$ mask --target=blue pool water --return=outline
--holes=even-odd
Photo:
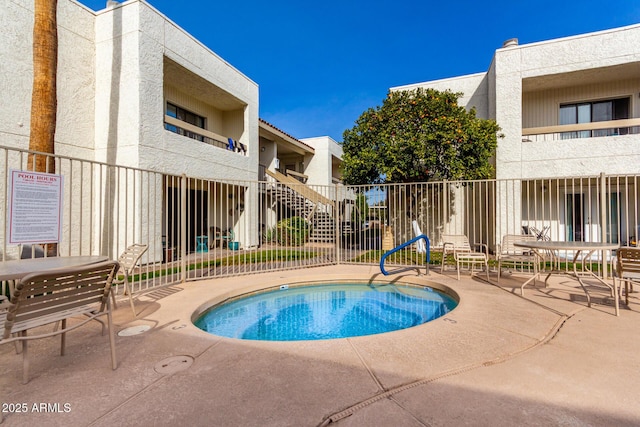
[[[233,338],[252,340],[287,341],[332,339],[376,334],[403,329],[419,325],[442,316],[456,307],[457,302],[449,296],[431,288],[392,284],[362,284],[352,283],[289,287],[284,286],[277,290],[252,295],[210,308],[194,322],[197,327],[212,334]]]

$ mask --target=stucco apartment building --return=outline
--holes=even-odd
[[[191,178],[189,197],[203,201],[191,206],[206,214],[197,218],[206,230],[212,227],[243,229],[238,235],[244,248],[259,245],[259,191],[240,182],[259,180],[262,167],[275,171],[289,165],[287,158],[295,158],[293,173],[307,174],[310,184],[330,184],[339,174],[337,167],[341,153],[337,144],[326,138],[303,143],[259,119],[259,86],[144,0],[131,0],[121,3],[107,0],[105,9],[96,12],[73,0],[58,0],[58,112],[54,151],[59,155],[158,172],[167,175],[163,182],[155,183],[164,200],[151,215],[142,208],[135,208],[133,223],[120,227],[126,234],[128,229],[149,230],[119,241],[145,240],[156,246],[175,233],[166,233],[166,222],[177,221],[167,216],[180,209],[176,178],[184,174]],[[0,69],[3,101],[0,105],[0,145],[22,149],[28,149],[33,71],[32,56],[33,0],[7,0],[0,9]],[[188,246],[193,246],[195,231],[188,230]],[[151,227],[143,224],[150,216],[158,223]],[[225,214],[237,206],[244,206],[235,215]]]
[[[258,165],[258,85],[176,25],[146,2],[133,0],[95,12],[72,0],[58,1],[58,123],[56,133],[56,153],[144,168],[161,169],[167,173],[178,174],[188,171],[195,176],[201,176],[211,169],[211,161],[218,163],[221,174],[239,179],[255,179]],[[27,148],[32,77],[32,56],[33,0],[10,0],[2,10],[2,71],[4,79],[2,111],[3,119],[0,123],[4,145]],[[226,145],[228,137],[246,145],[247,153],[221,149],[215,143]],[[180,134],[188,134],[195,127],[209,139],[198,144]]]
[[[597,190],[587,181],[574,179],[601,175],[631,175],[640,173],[640,24],[603,31],[522,45],[515,39],[508,40],[495,53],[486,72],[395,87],[390,90],[409,90],[420,87],[461,92],[460,103],[468,108],[475,107],[479,117],[495,119],[502,129],[505,138],[499,140],[495,156],[496,176],[497,180],[523,180],[522,186],[497,187],[497,206],[496,235],[519,232],[520,225],[539,221],[530,210],[538,198],[540,207],[543,196],[549,205],[545,220],[550,225],[551,238],[563,240],[603,239],[602,230],[589,220],[597,216],[597,198],[589,196]],[[623,194],[608,190],[610,217],[620,225],[607,232],[624,236],[631,233],[636,221],[638,198],[637,188]],[[500,204],[508,206],[509,215],[500,215]],[[622,237],[609,235],[605,238],[618,239]],[[575,182],[588,182],[576,187]]]

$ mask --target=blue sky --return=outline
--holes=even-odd
[[[260,1],[148,0],[150,4],[258,84],[260,88],[260,117],[297,138],[327,135],[342,142],[342,135],[367,108],[380,105],[390,87],[486,71],[495,51],[506,39],[517,38],[523,44],[640,23],[640,0],[580,0],[502,1],[483,2],[466,0],[442,1],[325,0],[315,3],[284,1]],[[79,0],[94,10],[104,9],[107,0]]]

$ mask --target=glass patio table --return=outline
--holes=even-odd
[[[539,259],[544,259],[543,252],[548,251],[553,253],[556,258],[559,251],[568,251],[574,253],[573,260],[573,267],[572,271],[562,270],[553,266],[550,271],[540,271],[539,267],[535,271],[533,276],[521,285],[521,293],[524,297],[524,287],[534,281],[544,273],[548,273],[545,279],[545,286],[551,274],[566,274],[576,279],[582,288],[587,298],[588,307],[591,307],[591,302],[590,295],[582,279],[585,274],[590,277],[595,279],[610,289],[615,302],[615,312],[617,317],[619,314],[619,301],[615,283],[611,284],[607,283],[599,276],[594,273],[587,267],[585,262],[595,251],[603,251],[603,262],[606,272],[606,267],[609,263],[607,253],[620,247],[619,243],[588,242],[576,241],[523,241],[519,242],[514,242],[514,246],[525,248],[532,250]],[[577,271],[577,262],[582,259],[582,271]]]

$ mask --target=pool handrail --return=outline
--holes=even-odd
[[[421,234],[408,241],[388,251],[383,254],[380,260],[380,269],[384,276],[389,275],[389,272],[385,271],[384,265],[385,259],[390,255],[420,240],[421,239],[425,240],[426,248],[426,274],[429,274],[430,250],[430,240],[425,234]]]

